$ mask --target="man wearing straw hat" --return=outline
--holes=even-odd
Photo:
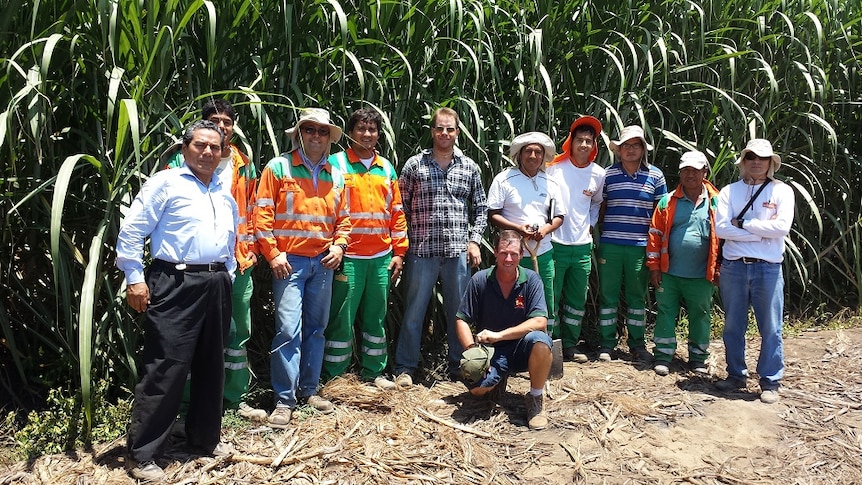
[[[284,428],[289,424],[294,406],[303,401],[321,413],[333,412],[333,404],[317,394],[324,351],[325,338],[324,334],[330,311],[333,273],[340,264],[349,242],[350,224],[344,192],[343,174],[328,163],[331,144],[339,140],[343,131],[331,122],[327,110],[307,108],[302,110],[295,126],[287,130],[293,146],[292,150],[269,161],[262,173],[257,195],[256,228],[261,254],[268,261],[273,273],[273,294],[275,306],[276,331],[271,350],[271,381],[277,405],[267,421],[271,427]]]
[[[712,298],[719,275],[718,261],[719,243],[715,231],[715,218],[718,190],[705,178],[710,168],[706,157],[701,151],[689,151],[682,155],[680,163],[680,184],[673,193],[666,194],[659,202],[653,214],[646,251],[651,283],[654,287],[658,313],[654,330],[655,356],[654,371],[659,375],[667,375],[676,349],[676,324],[681,305],[685,303],[688,319],[688,345],[690,370],[699,374],[709,373],[705,363],[710,339]]]
[[[509,150],[509,157],[517,166],[505,169],[494,178],[488,192],[488,206],[489,222],[501,230],[508,229],[518,231],[524,239],[525,247],[521,265],[537,272],[543,281],[546,302],[549,317],[547,327],[549,335],[556,336],[552,315],[554,315],[554,274],[553,251],[549,235],[563,223],[567,205],[563,204],[558,183],[547,176],[544,170],[545,164],[554,158],[555,150],[554,142],[544,133],[530,132],[514,137]]]
[[[597,222],[603,195],[602,190],[606,170],[594,162],[598,153],[598,138],[602,130],[601,121],[591,116],[581,116],[572,123],[567,137],[562,146],[562,153],[556,156],[547,169],[548,177],[560,183],[562,197],[557,201],[557,205],[567,207],[567,213],[562,225],[552,236],[555,271],[554,292],[554,309],[559,311],[560,333],[562,339],[564,359],[580,363],[587,362],[588,358],[577,346],[580,340],[592,263],[591,257],[593,242],[592,229]],[[551,320],[555,313],[549,313]]]
[[[653,149],[646,141],[643,128],[633,125],[621,129],[619,140],[610,142],[609,149],[619,160],[607,169],[605,178],[602,226],[598,256],[600,295],[599,327],[601,338],[599,361],[610,361],[612,352],[617,343],[617,315],[621,290],[625,289],[627,340],[629,351],[634,359],[649,363],[653,357],[646,348],[645,333],[646,297],[649,273],[645,264],[647,237],[655,204],[667,193],[665,178],[661,170],[649,163],[647,153]]]
[[[778,391],[784,371],[782,328],[783,324],[784,288],[782,265],[785,247],[784,238],[789,234],[794,215],[795,201],[791,186],[773,178],[774,174],[781,166],[781,157],[774,153],[771,143],[764,139],[751,139],[735,163],[740,168],[740,180],[725,187],[720,192],[718,200],[716,230],[718,236],[724,240],[720,289],[725,315],[724,339],[728,377],[716,383],[717,389],[728,392],[746,387],[748,371],[745,361],[745,334],[748,327],[749,308],[753,309],[761,339],[761,347],[756,369],[761,390],[760,401],[770,404],[779,401]]]
[[[506,229],[500,232],[495,248],[495,266],[477,273],[471,278],[457,314],[457,336],[464,349],[461,362],[461,372],[464,381],[474,396],[485,396],[499,403],[506,388],[507,376],[512,373],[528,371],[531,389],[524,395],[528,425],[532,429],[543,429],[549,424],[543,410],[543,389],[549,375],[552,363],[551,338],[546,332],[547,315],[542,281],[535,272],[519,266],[522,252],[522,237],[519,231]],[[481,348],[476,345],[490,346],[490,353]],[[487,353],[487,359],[481,359],[483,351]]]

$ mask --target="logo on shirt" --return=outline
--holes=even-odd
[[[524,298],[522,294],[520,294],[516,297],[515,304],[515,308],[518,309],[524,309]]]

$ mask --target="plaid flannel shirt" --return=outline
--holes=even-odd
[[[421,257],[456,257],[466,250],[468,242],[474,242],[480,245],[487,221],[487,207],[486,198],[477,164],[456,148],[453,161],[444,172],[434,159],[431,149],[427,149],[407,160],[399,178],[404,210],[408,225],[408,238],[410,242],[410,251]]]

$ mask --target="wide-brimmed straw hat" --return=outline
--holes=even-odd
[[[512,141],[509,150],[509,157],[516,166],[519,164],[518,159],[521,150],[526,146],[532,144],[539,144],[544,148],[543,165],[554,159],[555,151],[555,145],[552,139],[546,134],[538,132],[528,132],[517,136]]]
[[[699,151],[694,150],[684,153],[681,157],[679,167],[680,170],[689,167],[694,168],[697,170],[701,170],[705,168],[709,171],[710,169],[708,160],[705,154]]]
[[[751,139],[741,153],[735,164],[739,167],[741,179],[746,178],[744,164],[742,163],[746,155],[751,152],[760,157],[771,157],[771,162],[770,167],[767,173],[768,178],[773,178],[775,172],[781,167],[781,157],[774,153],[771,143],[765,139]]]
[[[294,126],[285,130],[285,131],[294,141],[298,141],[300,135],[299,130],[303,124],[311,122],[330,127],[330,143],[337,143],[340,139],[342,135],[342,129],[330,122],[330,116],[328,111],[320,108],[305,108],[301,110],[299,118]]]
[[[609,148],[614,154],[618,154],[619,146],[634,138],[639,138],[642,142],[647,151],[652,151],[653,147],[647,142],[643,128],[636,125],[631,125],[623,128],[620,133],[619,140],[609,142]]]

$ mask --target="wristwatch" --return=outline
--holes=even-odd
[[[739,218],[738,220],[737,218],[737,227],[741,229],[743,228],[744,219],[743,218]]]

